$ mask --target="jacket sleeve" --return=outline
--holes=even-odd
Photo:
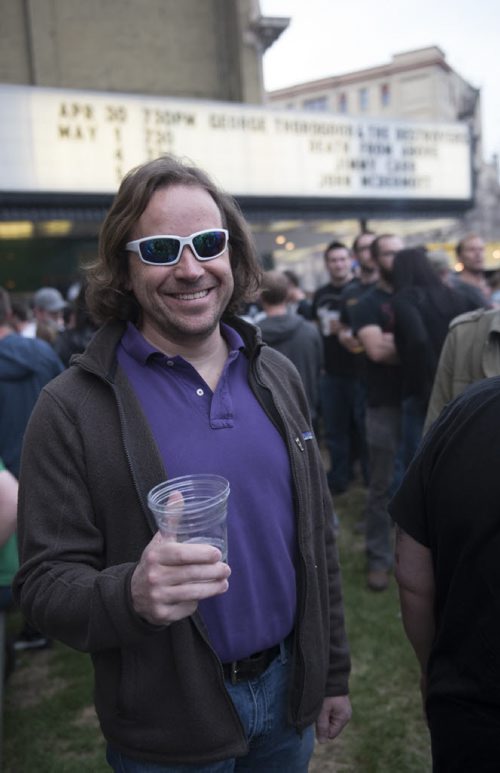
[[[101,514],[94,505],[92,488],[89,484],[89,464],[96,466],[85,454],[85,442],[75,419],[55,397],[45,390],[36,405],[25,435],[20,477],[18,521],[18,539],[21,565],[13,585],[14,594],[26,618],[40,631],[77,649],[90,652],[120,646],[133,645],[158,629],[141,620],[132,609],[130,593],[130,579],[136,564],[134,560],[114,565],[112,560],[113,542],[102,526]],[[104,427],[93,427],[93,442],[100,448],[102,461],[100,477],[93,472],[93,483],[99,490],[104,486],[113,487],[106,461],[107,446]],[[116,520],[127,505],[119,485],[111,492],[111,501],[116,501]],[[118,546],[121,540],[119,527],[115,532]]]
[[[444,343],[441,353],[430,397],[428,409],[424,426],[424,434],[430,427],[438,417],[444,407],[454,396],[453,384],[458,330],[458,326],[450,329]]]
[[[330,617],[330,636],[329,669],[326,687],[325,696],[336,696],[349,694],[349,677],[351,665],[347,635],[346,631],[340,566],[337,547],[332,523],[328,523],[325,538],[328,566],[329,601]],[[333,520],[328,514],[328,522]],[[331,506],[328,510],[331,514]]]

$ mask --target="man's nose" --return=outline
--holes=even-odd
[[[197,260],[190,246],[188,245],[184,245],[179,262],[175,265],[174,269],[176,277],[187,278],[191,280],[199,278],[203,273],[204,270],[201,262]]]

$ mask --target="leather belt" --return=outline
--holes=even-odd
[[[263,674],[270,664],[280,653],[280,645],[279,644],[270,648],[254,654],[246,658],[240,660],[222,664],[223,671],[225,679],[230,680],[233,685],[243,681],[247,681],[258,678]]]

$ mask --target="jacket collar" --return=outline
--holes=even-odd
[[[126,328],[126,322],[117,320],[109,321],[97,330],[83,354],[73,358],[72,363],[98,375],[111,383],[115,381],[117,365],[116,350]],[[223,321],[235,329],[241,336],[245,345],[245,354],[250,358],[257,354],[263,344],[260,329],[248,322],[236,316],[223,316]]]
[[[123,321],[109,321],[97,330],[84,352],[80,355],[72,359],[72,364],[77,365],[88,371],[96,374],[110,382],[114,382],[117,368],[116,349],[126,328],[126,323]]]

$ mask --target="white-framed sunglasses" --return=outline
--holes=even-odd
[[[202,261],[209,261],[222,255],[227,248],[229,239],[228,229],[209,229],[194,233],[186,237],[182,237],[174,235],[156,235],[145,237],[129,242],[125,245],[126,250],[136,253],[145,264],[160,266],[169,266],[177,264],[186,245],[190,246],[197,260]]]

